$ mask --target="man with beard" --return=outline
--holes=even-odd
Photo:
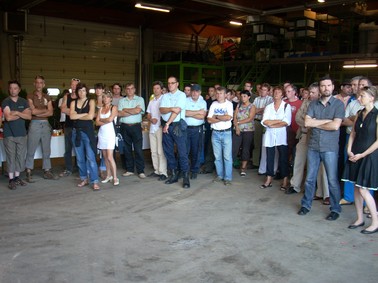
[[[319,80],[319,89],[321,96],[319,100],[310,102],[305,119],[305,127],[311,128],[311,135],[308,142],[307,165],[307,173],[305,185],[305,193],[301,202],[301,207],[297,214],[302,215],[306,215],[310,210],[315,192],[317,176],[321,160],[323,163],[327,174],[330,197],[331,213],[325,218],[329,221],[336,220],[341,212],[341,207],[339,203],[340,199],[340,187],[338,179],[337,165],[338,157],[338,151],[339,129],[345,114],[344,105],[341,101],[333,97],[332,93],[334,89],[334,84],[330,77],[326,76]]]

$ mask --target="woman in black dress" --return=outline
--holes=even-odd
[[[350,135],[347,151],[349,159],[346,164],[343,176],[343,180],[353,182],[355,186],[354,192],[356,212],[357,212],[357,219],[353,224],[349,225],[348,229],[354,229],[365,225],[363,215],[363,201],[365,201],[367,206],[371,212],[377,212],[375,201],[369,190],[378,190],[378,114],[378,110],[374,106],[374,102],[378,97],[377,88],[373,87],[363,87],[358,94],[358,100],[364,108],[359,112],[352,131]],[[371,225],[360,232],[364,234],[370,234],[378,232],[378,220],[377,213],[372,213],[372,221]]]

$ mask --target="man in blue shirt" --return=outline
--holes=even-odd
[[[187,134],[187,143],[188,155],[190,155],[191,163],[191,169],[190,167],[191,175],[190,179],[196,179],[199,170],[200,156],[202,151],[203,139],[203,126],[207,111],[207,106],[206,101],[202,98],[201,93],[201,88],[199,84],[195,84],[191,86],[191,96],[187,97],[186,106],[185,119],[188,125]]]
[[[139,178],[143,179],[146,177],[144,173],[144,157],[142,148],[143,146],[143,137],[141,124],[142,120],[142,116],[145,112],[145,104],[143,98],[135,94],[136,89],[134,83],[128,83],[126,86],[126,97],[120,99],[118,106],[118,117],[120,117],[121,126],[120,130],[125,144],[126,172],[122,175],[127,177],[134,175],[134,163],[136,168]],[[135,159],[132,151],[133,147],[134,149]]]
[[[164,183],[171,184],[179,181],[178,180],[177,161],[174,152],[174,145],[176,144],[177,149],[178,161],[180,164],[180,168],[183,173],[183,188],[190,188],[189,175],[189,168],[186,143],[187,135],[187,125],[185,121],[186,99],[186,94],[178,89],[179,84],[176,77],[172,76],[168,78],[168,86],[169,92],[163,96],[160,106],[160,110],[162,119],[163,133],[163,148],[167,161],[167,168],[172,171],[170,178]]]
[[[307,164],[307,173],[305,185],[305,193],[301,203],[301,208],[298,212],[299,215],[305,215],[311,210],[312,202],[315,192],[315,188],[320,161],[323,162],[327,175],[330,197],[331,213],[325,218],[332,221],[337,219],[341,211],[341,207],[339,203],[340,199],[340,189],[337,170],[338,156],[339,128],[345,115],[344,104],[339,100],[333,97],[332,94],[334,87],[333,81],[327,76],[319,79],[319,90],[322,97],[318,100],[312,101],[309,106],[305,118],[305,127],[310,128],[311,132],[308,143]]]

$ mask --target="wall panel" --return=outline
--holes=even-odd
[[[95,83],[100,82],[110,85],[116,82],[124,83],[136,80],[135,63],[138,58],[139,30],[130,28],[69,20],[36,16],[28,16],[28,34],[24,35],[21,47],[21,82],[27,90],[32,89],[33,79],[38,74],[45,76],[47,87],[68,88],[72,77],[79,78],[91,88]]]

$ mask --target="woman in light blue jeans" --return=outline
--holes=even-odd
[[[91,184],[93,190],[99,190],[98,169],[96,161],[96,141],[94,129],[93,120],[95,113],[95,101],[87,98],[88,90],[85,84],[79,83],[76,88],[77,100],[72,101],[70,107],[70,119],[73,120],[73,124],[72,139],[77,159],[77,164],[79,168],[80,180],[81,180],[78,186],[81,187]],[[88,174],[89,176],[89,182],[88,179]]]

